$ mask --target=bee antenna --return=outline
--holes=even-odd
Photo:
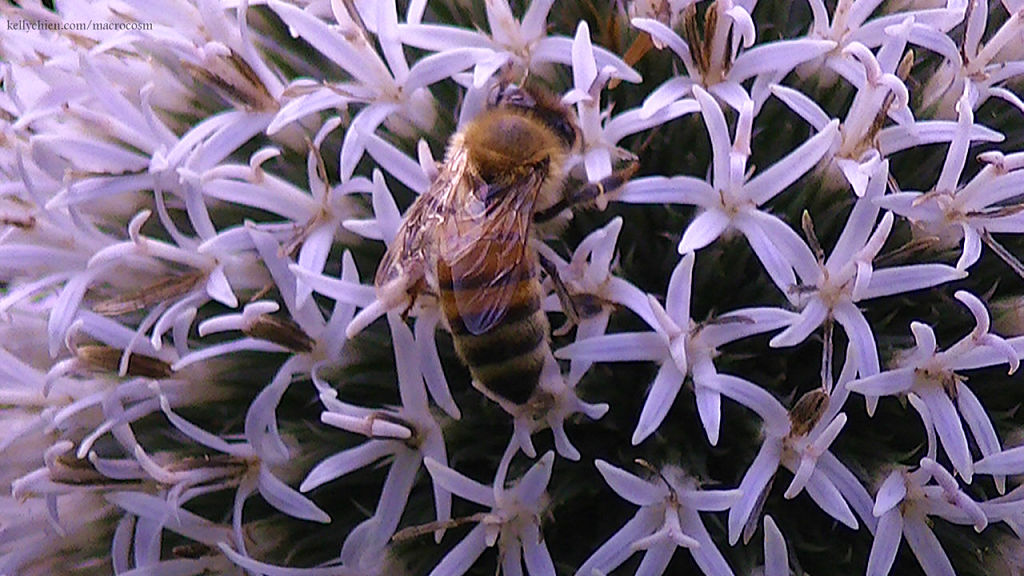
[[[649,462],[640,458],[638,458],[633,461],[638,465],[659,477],[669,490],[670,492],[675,493],[675,491],[672,485],[664,475],[661,470],[655,467]]]

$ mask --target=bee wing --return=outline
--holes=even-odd
[[[375,285],[379,288],[399,278],[411,285],[422,277],[422,265],[425,260],[425,251],[430,243],[430,239],[433,229],[430,221],[432,217],[429,199],[425,193],[418,198],[407,211],[393,241],[392,241],[378,267],[375,277]]]
[[[457,154],[432,183],[427,192],[419,196],[403,215],[403,220],[377,270],[374,284],[379,288],[400,278],[408,289],[424,278],[425,268],[433,258],[432,251],[436,249],[436,236],[446,215],[452,212],[459,184],[462,179],[465,166],[465,154]]]
[[[535,172],[511,185],[499,189],[485,183],[472,184],[466,179],[467,192],[465,201],[459,202],[454,212],[446,220],[442,238],[439,264],[447,267],[451,277],[451,287],[459,315],[469,332],[475,334],[485,333],[501,321],[521,284],[534,273],[534,268],[527,256],[527,245],[534,204],[543,181],[543,174]]]

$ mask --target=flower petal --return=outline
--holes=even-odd
[[[645,439],[659,427],[673,404],[685,377],[676,366],[675,362],[666,361],[661,366],[652,384],[631,440],[633,445],[637,445]]]
[[[684,254],[696,251],[707,246],[719,238],[728,227],[731,221],[731,217],[723,211],[713,208],[704,211],[690,222],[685,231],[678,246],[678,253]]]
[[[866,576],[885,576],[889,574],[899,548],[903,532],[903,518],[899,509],[890,509],[880,517],[868,560]]]
[[[602,460],[595,460],[594,464],[606,482],[619,496],[628,501],[639,506],[650,506],[662,501],[668,496],[668,490],[664,484],[659,481],[655,483],[642,479],[622,469],[612,465]]]
[[[949,560],[940,543],[923,519],[905,519],[903,529],[904,537],[927,576],[957,576]]]
[[[789,576],[790,572],[787,549],[785,541],[783,536],[770,515],[764,516],[764,553],[765,557],[764,576]]]

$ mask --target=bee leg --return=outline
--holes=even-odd
[[[553,335],[560,336],[567,334],[573,325],[578,325],[580,318],[575,302],[559,273],[556,265],[542,254],[538,254],[541,266],[552,282],[562,308],[566,316],[566,321],[562,326],[552,332]]]
[[[564,197],[547,209],[535,213],[533,219],[535,223],[544,223],[556,217],[566,209],[594,206],[603,211],[607,207],[608,197],[622,187],[638,171],[639,165],[636,161],[596,182],[588,182]]]
[[[423,290],[423,282],[422,277],[411,276],[407,277],[403,276],[388,282],[377,289],[377,298],[353,317],[346,329],[346,336],[350,339],[354,337],[378,318],[392,311],[396,311],[400,313],[404,322],[405,321],[418,296]]]

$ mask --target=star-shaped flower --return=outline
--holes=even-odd
[[[930,517],[935,516],[956,524],[971,525],[979,532],[985,529],[989,521],[979,504],[961,490],[952,475],[930,458],[923,458],[917,470],[894,470],[881,485],[876,496],[873,513],[879,519],[868,562],[867,574],[871,576],[884,576],[888,574],[897,554],[901,538],[905,540],[927,576],[954,576],[955,572],[940,542],[932,531]]]
[[[702,87],[739,112],[752,95],[755,109],[759,109],[768,95],[766,88],[768,83],[779,81],[800,64],[824,54],[836,46],[834,41],[808,38],[770,42],[752,48],[756,37],[755,24],[745,3],[729,0],[717,0],[710,3],[704,16],[705,31],[698,35],[697,12],[694,5],[689,6],[684,17],[688,21],[684,27],[687,31],[682,38],[666,23],[654,19],[636,18],[631,21],[635,27],[651,35],[656,46],[668,46],[683,63],[686,73],[669,80],[650,93],[644,103],[643,114],[648,117],[664,106],[684,96],[695,87]],[[748,79],[764,77],[754,81],[754,93],[749,96],[743,85]]]
[[[939,246],[954,246],[962,240],[963,245],[957,268],[964,271],[977,262],[981,255],[982,243],[986,243],[1019,274],[1024,274],[1020,262],[993,239],[992,233],[1024,233],[1024,217],[1018,204],[1009,204],[1008,201],[1019,195],[1020,184],[1024,179],[1024,154],[1017,153],[1005,155],[995,150],[978,156],[986,165],[968,182],[960,187],[959,181],[967,162],[974,114],[970,105],[969,94],[965,91],[957,103],[958,125],[956,133],[951,141],[942,169],[933,188],[926,192],[900,192],[882,197],[877,201],[879,205],[907,218],[915,227],[915,232],[939,238]]]
[[[555,0],[533,0],[520,21],[516,19],[507,0],[489,0],[485,6],[490,33],[467,30],[447,25],[412,22],[398,25],[397,30],[404,44],[442,54],[455,49],[467,47],[482,51],[481,55],[469,61],[474,66],[472,87],[481,88],[495,72],[508,64],[520,71],[533,70],[542,64],[551,62],[570,65],[573,57],[572,39],[560,36],[548,36],[546,21]],[[640,76],[615,55],[606,49],[598,47],[593,51],[600,67],[611,66],[615,71],[616,77],[632,82],[640,82]]]
[[[856,303],[879,297],[908,292],[941,284],[965,277],[966,273],[943,264],[920,264],[874,269],[873,261],[881,250],[891,230],[894,219],[891,213],[884,215],[876,229],[875,224],[879,211],[876,201],[884,192],[888,170],[888,161],[882,161],[876,168],[867,186],[865,196],[857,200],[839,238],[827,259],[822,261],[790,230],[787,255],[801,281],[800,285],[793,285],[787,291],[801,309],[799,319],[769,342],[772,347],[793,346],[802,342],[830,317],[840,324],[856,350],[859,364],[857,371],[863,377],[879,373],[878,349],[870,324]]]
[[[897,74],[907,44],[912,35],[914,20],[907,20],[902,24],[888,29],[877,56],[860,43],[852,42],[842,52],[852,60],[843,69],[857,90],[840,127],[840,136],[837,149],[829,155],[830,165],[839,169],[858,197],[863,196],[869,179],[880,161],[899,151],[924,144],[949,141],[964,137],[961,133],[962,127],[955,122],[943,121],[916,121],[910,111],[908,90]],[[814,100],[791,88],[773,84],[772,93],[819,131],[824,129],[831,119]],[[983,126],[969,125],[967,138],[974,140],[1001,141],[1002,135]],[[896,120],[896,126],[884,126],[886,116]]]
[[[1000,443],[992,423],[978,398],[965,383],[966,378],[959,373],[963,371],[1006,363],[1011,374],[1020,366],[1019,352],[1010,342],[991,332],[988,311],[978,298],[966,291],[957,291],[954,296],[969,309],[975,319],[976,326],[972,332],[945,350],[938,352],[935,333],[927,324],[915,322],[910,325],[916,344],[914,348],[900,357],[892,369],[850,383],[850,390],[871,396],[913,394],[923,402],[929,415],[926,421],[929,437],[935,431],[956,471],[970,484],[973,474],[973,466],[968,439],[961,421],[966,422],[982,455],[987,457],[1001,451]],[[996,480],[1001,492],[1005,488],[1005,479],[1001,474]]]
[[[499,469],[492,486],[486,486],[427,457],[424,462],[434,481],[445,489],[463,498],[489,508],[489,511],[477,515],[477,524],[460,543],[453,547],[431,572],[429,576],[461,576],[470,568],[487,548],[497,545],[501,572],[508,574],[522,574],[524,561],[528,576],[555,576],[555,568],[540,529],[540,523],[546,512],[549,500],[546,491],[551,475],[554,458],[554,452],[547,452],[511,487],[505,486],[508,461],[513,451],[508,451]]]
[[[858,523],[851,509],[851,505],[871,531],[875,527],[870,511],[870,496],[853,474],[829,449],[845,425],[847,418],[841,411],[849,393],[847,387],[855,372],[855,353],[850,349],[840,377],[831,393],[819,388],[807,393],[788,411],[767,391],[738,378],[723,377],[713,383],[721,393],[754,411],[762,418],[764,434],[762,445],[740,483],[741,498],[729,510],[729,541],[735,543],[742,533],[746,542],[753,534],[760,512],[758,508],[780,465],[793,472],[793,478],[783,496],[788,499],[795,498],[804,489],[822,510],[851,529],[858,528]]]
[[[745,236],[772,279],[785,292],[795,281],[791,265],[787,264],[783,250],[789,241],[788,226],[779,219],[762,210],[761,206],[779,194],[817,164],[830,149],[838,133],[838,121],[832,121],[822,130],[778,162],[752,177],[747,174],[747,161],[750,155],[751,135],[755,113],[753,102],[748,99],[740,106],[735,138],[731,144],[724,114],[716,101],[699,86],[692,90],[699,104],[707,126],[713,154],[712,183],[686,176],[641,178],[626,184],[619,196],[620,201],[691,204],[703,209],[688,226],[680,241],[679,250],[681,254],[698,250],[712,243],[730,229],[739,230]]]
[[[426,458],[443,466],[447,463],[446,449],[440,426],[430,411],[411,330],[394,314],[388,314],[388,320],[394,342],[401,406],[387,409],[375,410],[352,405],[338,399],[336,391],[321,383],[321,399],[327,409],[320,417],[324,423],[370,438],[365,443],[330,456],[315,467],[301,484],[300,491],[305,492],[387,457],[391,457],[390,468],[374,515],[352,530],[344,542],[341,557],[346,566],[364,568],[375,564],[397,528],[422,461]],[[435,480],[433,488],[437,522],[450,519],[451,493]],[[440,539],[442,532],[438,531],[435,536]]]
[[[670,279],[665,307],[649,296],[649,305],[654,321],[651,326],[655,331],[612,334],[582,339],[558,351],[557,356],[579,362],[655,361],[661,364],[651,388],[632,438],[633,444],[639,444],[661,425],[688,375],[692,378],[699,413],[711,443],[717,444],[720,426],[720,396],[716,389],[707,384],[714,379],[736,377],[718,375],[712,360],[718,355],[717,348],[727,343],[752,335],[776,329],[795,319],[793,313],[773,308],[742,309],[725,314],[705,324],[699,324],[690,318],[690,295],[695,254],[687,253],[681,260]]]
[[[611,573],[637,551],[644,551],[644,557],[637,570],[637,574],[657,576],[664,572],[678,547],[686,548],[702,572],[708,576],[732,576],[734,572],[721,554],[704,525],[699,512],[726,510],[742,495],[740,490],[701,491],[694,480],[674,466],[663,467],[653,479],[643,479],[601,460],[596,460],[595,465],[607,483],[619,496],[640,508],[633,517],[590,556],[576,572],[577,576]]]

